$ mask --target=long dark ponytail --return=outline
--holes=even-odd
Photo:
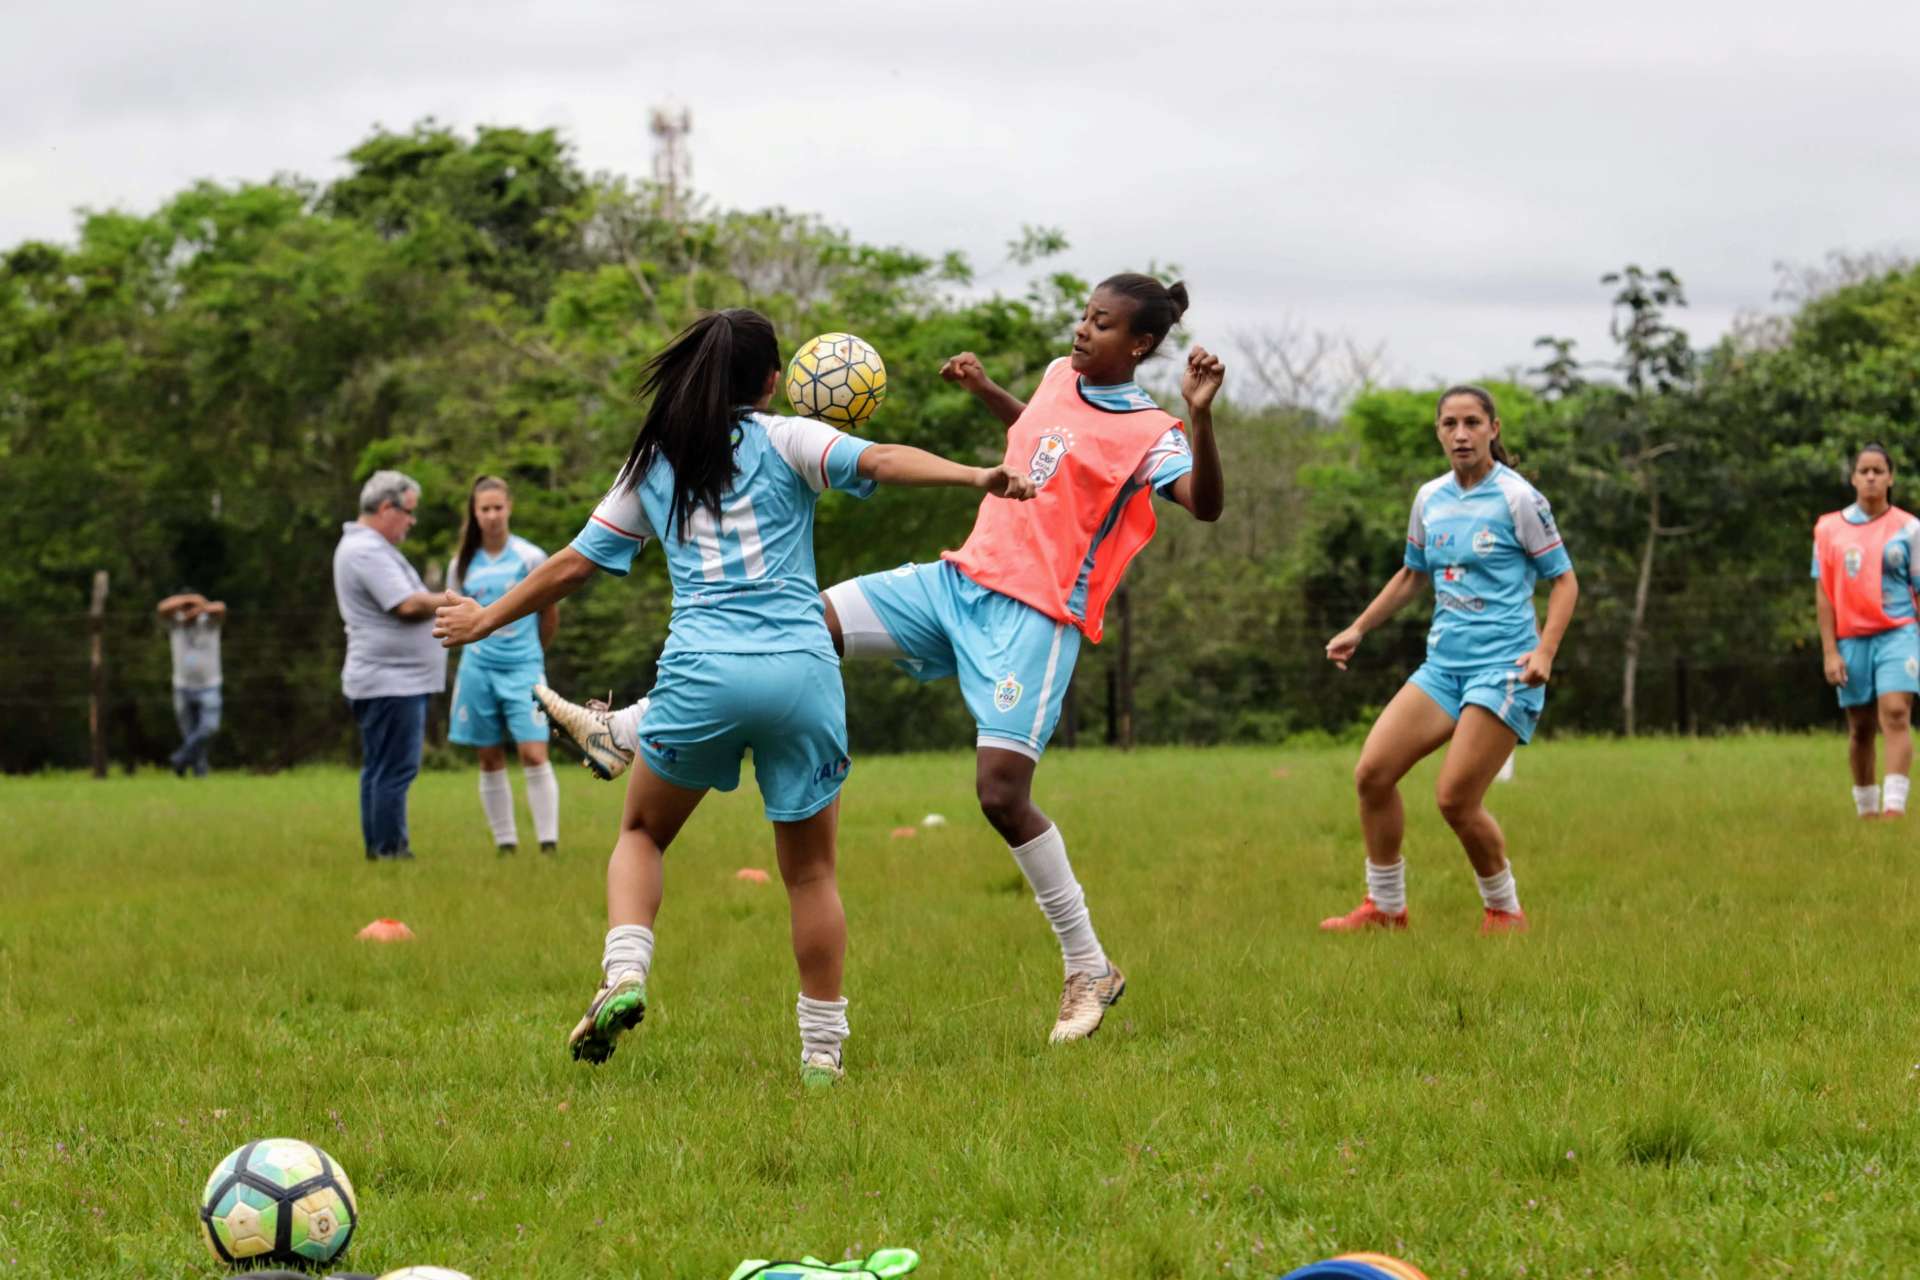
[[[480,492],[495,489],[511,494],[507,482],[497,476],[483,475],[475,480],[470,488],[469,497],[461,531],[456,559],[455,577],[464,591],[467,572],[474,556],[482,545],[483,537],[476,516],[477,497]]]
[[[630,491],[638,487],[656,461],[664,460],[673,473],[674,494],[670,521],[684,541],[686,523],[696,508],[705,508],[718,518],[721,498],[735,476],[733,433],[741,407],[758,402],[770,375],[781,367],[776,331],[765,315],[740,307],[706,315],[686,327],[647,364],[638,393],[652,399],[618,482]]]
[[[1499,415],[1493,397],[1485,388],[1472,384],[1456,384],[1441,392],[1436,402],[1435,413],[1437,419],[1447,400],[1458,395],[1472,396],[1480,403],[1490,422],[1499,422]],[[1511,466],[1511,461],[1499,435],[1494,435],[1490,445],[1491,455],[1496,462]]]

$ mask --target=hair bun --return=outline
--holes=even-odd
[[[1171,302],[1174,322],[1178,323],[1190,306],[1188,291],[1184,283],[1178,281],[1167,287],[1167,293]]]

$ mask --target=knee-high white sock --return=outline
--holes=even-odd
[[[1888,773],[1884,778],[1882,788],[1883,811],[1903,813],[1906,811],[1911,779],[1906,775]]]
[[[841,1060],[841,1046],[850,1033],[847,1018],[848,1001],[844,998],[830,1001],[813,999],[802,994],[798,997],[796,1013],[802,1044],[802,1059],[817,1052],[829,1053],[838,1064]]]
[[[1366,864],[1366,877],[1368,896],[1381,911],[1393,915],[1400,915],[1406,912],[1405,863],[1403,858],[1389,866],[1380,867],[1369,860]]]
[[[1881,806],[1881,790],[1876,784],[1867,786],[1853,786],[1852,791],[1857,813],[1860,817],[1879,813]]]
[[[1520,907],[1510,864],[1493,876],[1485,877],[1475,876],[1484,904],[1491,909],[1516,913],[1520,911]]]
[[[1110,966],[1092,926],[1083,891],[1075,877],[1067,857],[1064,841],[1055,825],[1023,846],[1009,849],[1034,892],[1036,902],[1046,916],[1061,945],[1066,973],[1106,974]]]
[[[507,772],[503,769],[496,771],[481,770],[479,774],[479,796],[487,822],[497,845],[504,846],[518,844],[512,792]]]
[[[603,972],[610,978],[616,974],[628,970],[638,970],[644,983],[649,974],[654,945],[654,935],[649,927],[636,925],[613,926],[606,935],[603,952]]]
[[[629,706],[613,711],[609,717],[609,731],[614,744],[621,749],[637,755],[639,748],[639,726],[651,699],[644,697]]]
[[[536,832],[536,837],[542,844],[557,843],[559,831],[559,796],[557,782],[551,762],[533,766],[522,766],[528,804]]]

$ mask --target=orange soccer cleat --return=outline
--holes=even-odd
[[[1507,911],[1490,907],[1484,908],[1480,931],[1483,936],[1501,934],[1529,932],[1530,924],[1524,911]]]
[[[1382,911],[1369,896],[1356,908],[1346,915],[1330,917],[1321,921],[1319,927],[1322,931],[1343,932],[1358,932],[1369,928],[1404,929],[1408,926],[1408,913],[1404,911],[1396,914]]]

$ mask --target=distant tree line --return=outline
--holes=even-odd
[[[0,707],[0,770],[80,765],[87,759],[86,610],[95,571],[109,573],[107,725],[116,761],[160,760],[172,740],[166,647],[152,621],[152,602],[185,584],[228,602],[226,724],[214,761],[268,768],[352,752],[352,727],[338,700],[342,634],[331,596],[330,552],[366,474],[397,466],[425,485],[418,529],[404,550],[433,574],[451,555],[470,478],[491,471],[513,482],[516,531],[552,549],[569,539],[609,483],[638,423],[634,376],[646,356],[701,309],[748,304],[769,313],[790,345],[819,330],[853,329],[887,358],[890,397],[869,432],[963,456],[998,458],[1000,431],[968,398],[936,378],[943,357],[971,348],[1001,382],[1024,393],[1062,347],[1088,283],[1045,266],[1067,241],[1053,228],[1023,228],[1009,255],[1036,275],[1021,297],[980,296],[965,258],[863,244],[803,213],[724,210],[615,175],[584,173],[555,132],[483,127],[469,136],[429,122],[362,141],[339,181],[192,186],[150,214],[86,213],[71,244],[24,242],[0,254]],[[1786,278],[1785,310],[1699,350],[1680,327],[1685,287],[1672,271],[1631,266],[1607,276],[1595,305],[1612,304],[1614,349],[1591,363],[1566,339],[1542,338],[1535,363],[1493,381],[1516,464],[1552,498],[1583,583],[1580,613],[1555,672],[1548,731],[1638,732],[1829,724],[1806,568],[1812,519],[1847,502],[1846,459],[1869,438],[1920,467],[1920,270],[1901,260],[1841,259]],[[1075,741],[1255,742],[1350,729],[1387,698],[1422,653],[1423,613],[1370,636],[1353,673],[1333,672],[1319,652],[1398,564],[1413,488],[1445,466],[1431,432],[1434,388],[1379,386],[1376,352],[1281,330],[1243,340],[1219,417],[1230,505],[1218,526],[1169,519],[1135,570],[1107,643],[1082,655],[1067,723]],[[567,689],[631,696],[648,687],[669,604],[657,561],[626,580],[598,582],[566,604],[548,675]],[[817,542],[822,582],[937,554],[971,527],[968,495],[919,492],[822,501]],[[957,695],[870,663],[846,667],[853,741],[865,751],[948,747],[970,740]]]

